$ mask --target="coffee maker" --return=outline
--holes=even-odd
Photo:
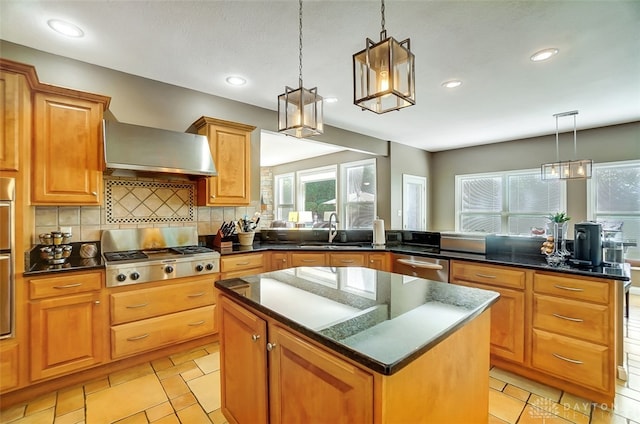
[[[602,228],[601,224],[593,222],[583,222],[574,225],[574,257],[572,262],[578,266],[597,267],[602,266]]]

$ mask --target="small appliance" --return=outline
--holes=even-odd
[[[598,267],[602,265],[602,228],[601,224],[593,222],[584,222],[574,225],[574,256],[573,263],[580,266],[585,266]]]

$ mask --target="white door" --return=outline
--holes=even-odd
[[[403,197],[402,201],[403,207],[403,230],[409,230],[426,231],[426,210],[427,206],[426,193],[426,177],[415,176],[406,174],[403,174]]]

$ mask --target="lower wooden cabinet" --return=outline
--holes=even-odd
[[[270,255],[270,264],[269,271],[275,271],[284,269],[289,268],[290,264],[289,257],[289,253],[285,251],[286,252],[272,252]]]
[[[228,420],[235,423],[278,423],[307,422],[312,416],[314,422],[351,422],[358,423],[373,422],[373,376],[366,372],[315,346],[276,324],[269,323],[222,295],[220,299],[221,313],[221,341],[222,409]]]
[[[326,266],[326,258],[324,252],[296,252],[290,254],[291,267],[309,267]]]
[[[14,388],[18,386],[19,382],[19,345],[13,341],[8,341],[6,342],[0,342],[0,393],[1,393]]]
[[[220,279],[226,279],[257,274],[265,271],[265,253],[249,253],[247,254],[235,254],[221,257],[220,264]]]
[[[110,296],[110,316],[111,358],[116,359],[201,337],[215,333],[217,329],[215,306],[216,296],[214,289],[215,277],[207,276],[195,278],[187,278],[156,287],[138,288],[134,286],[126,286],[112,289]]]
[[[455,284],[499,292],[500,297],[491,309],[491,354],[495,356],[519,363],[523,363],[525,359],[525,288],[526,274],[524,270],[498,266],[473,264],[457,261],[451,261],[451,271],[450,282]]]
[[[102,363],[106,358],[104,331],[108,324],[106,307],[100,290],[102,278],[102,272],[72,273],[58,276],[36,277],[28,279],[31,300],[29,304],[30,330],[30,375],[32,381],[53,377],[84,369]]]

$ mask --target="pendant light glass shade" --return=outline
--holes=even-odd
[[[323,134],[323,99],[317,92],[317,87],[310,89],[303,88],[302,71],[302,0],[299,0],[299,86],[296,90],[285,85],[285,92],[278,96],[278,132],[300,138]]]
[[[556,152],[557,162],[546,163],[541,165],[541,180],[555,180],[582,179],[591,178],[593,161],[589,159],[577,159],[566,161],[559,161],[559,143],[558,118],[566,116],[574,116],[574,156],[576,156],[577,150],[577,136],[576,117],[578,110],[556,114],[554,115],[556,122]]]
[[[322,120],[323,108],[323,98],[317,94],[317,88],[307,89],[301,86],[296,89],[285,87],[285,93],[278,96],[278,131],[285,134],[300,138],[323,134],[323,124]]]
[[[415,105],[414,68],[414,56],[410,49],[410,39],[399,42],[392,37],[387,37],[376,44],[367,37],[365,49],[353,55],[354,97],[354,104],[362,108],[379,114]]]
[[[415,56],[410,50],[410,38],[399,43],[394,37],[387,37],[385,26],[385,9],[384,0],[381,0],[381,25],[380,42],[375,43],[367,37],[365,49],[353,55],[354,104],[365,110],[369,110],[379,114],[415,105]]]

